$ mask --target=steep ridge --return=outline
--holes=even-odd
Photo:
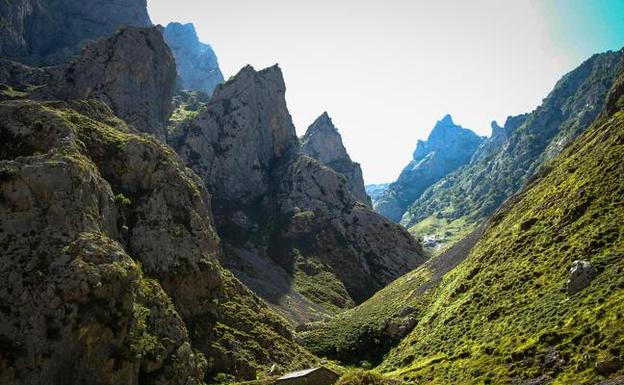
[[[85,44],[98,38],[110,36],[121,26],[147,27],[152,25],[147,12],[146,0],[117,0],[113,2],[102,0],[62,0],[53,2],[41,0],[12,0],[0,2],[0,57],[16,60],[31,65],[53,65],[66,62],[71,57],[78,54]]]
[[[489,226],[466,260],[444,277],[441,285],[428,294],[432,300],[419,315],[418,325],[385,360],[381,368],[409,383],[499,383],[548,384],[594,383],[621,373],[624,366],[622,319],[624,312],[624,229],[619,219],[624,215],[624,187],[622,183],[624,150],[623,76],[608,97],[607,109],[593,126],[540,171],[521,194],[508,201],[491,219]]]
[[[472,230],[489,215],[506,199],[519,190],[540,165],[552,158],[564,147],[588,127],[604,107],[606,94],[613,83],[621,65],[624,51],[596,54],[562,78],[541,105],[526,117],[518,117],[525,121],[512,132],[508,140],[497,150],[486,156],[476,156],[471,164],[452,173],[429,188],[405,213],[401,222],[413,232],[420,235],[435,232],[448,234],[446,241],[451,241]]]
[[[359,164],[352,161],[343,144],[341,136],[326,111],[311,124],[305,134],[301,139],[301,151],[306,155],[318,160],[323,164],[346,177],[348,186],[355,196],[362,202],[370,205],[370,199],[366,193],[361,169]]]
[[[395,222],[399,222],[405,211],[427,188],[449,173],[469,162],[472,156],[484,139],[471,131],[455,124],[450,115],[446,115],[443,119],[437,122],[426,141],[419,140],[411,162],[405,167],[396,181],[391,184],[378,200],[374,202],[375,210]]]
[[[3,90],[0,105],[0,244],[3,249],[0,273],[0,344],[0,382],[12,384],[52,382],[61,383],[203,383],[222,371],[246,380],[275,364],[283,370],[310,366],[316,359],[297,344],[288,324],[219,264],[223,251],[212,219],[211,199],[199,177],[184,166],[174,151],[148,134],[139,134],[135,126],[149,130],[148,125],[128,125],[114,115],[108,103],[120,96],[136,102],[146,98],[145,85],[132,77],[144,77],[161,99],[173,94],[171,78],[156,63],[171,63],[171,55],[157,29],[127,28],[83,51],[83,56],[67,65],[44,69],[31,68],[17,63],[2,61],[2,82],[28,91],[19,92]],[[118,90],[104,93],[108,99],[93,93],[82,94],[81,88]],[[131,62],[141,53],[152,59],[148,64]],[[57,80],[68,73],[76,76],[77,81]],[[33,86],[27,80],[55,79]],[[79,76],[83,70],[94,71],[92,77]],[[128,115],[140,123],[146,115]],[[97,63],[103,74],[85,64]],[[116,115],[125,116],[126,110],[118,110]],[[54,100],[61,94],[66,101]]]
[[[200,42],[193,24],[169,23],[163,31],[163,35],[175,58],[178,74],[181,80],[177,86],[183,89],[201,91],[209,95],[212,93],[216,86],[224,81],[223,76],[219,67],[216,55],[210,45]]]
[[[355,197],[347,184],[346,178],[312,158],[300,154],[300,145],[285,102],[285,87],[280,69],[276,66],[257,72],[251,67],[244,68],[233,79],[217,87],[207,106],[191,118],[175,126],[170,137],[170,143],[190,167],[202,177],[213,197],[213,209],[217,228],[228,252],[224,262],[243,282],[297,324],[339,311],[365,299],[389,282],[423,262],[421,247],[407,232],[383,219]]]

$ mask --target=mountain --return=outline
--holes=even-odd
[[[359,164],[352,161],[343,144],[341,136],[326,111],[309,126],[305,134],[301,139],[301,151],[306,155],[318,160],[323,164],[346,177],[348,186],[355,196],[362,202],[370,205],[370,199],[366,193],[361,169]]]
[[[408,208],[401,221],[415,236],[436,238],[439,243],[447,245],[467,234],[486,218],[509,197],[520,189],[523,184],[533,175],[540,165],[552,158],[567,144],[588,128],[603,108],[606,96],[622,64],[623,50],[594,55],[561,79],[539,107],[528,115],[511,118],[506,125],[509,137],[497,150],[490,149],[488,154],[476,154],[470,164],[450,174],[432,186]]]
[[[202,384],[221,372],[248,380],[275,364],[284,370],[310,366],[318,360],[297,343],[290,326],[220,264],[224,248],[215,228],[210,196],[200,178],[188,169],[172,149],[158,140],[160,127],[145,125],[158,109],[160,98],[172,100],[176,69],[170,52],[157,28],[126,28],[85,48],[80,56],[67,64],[41,69],[1,60],[0,143],[0,264],[0,382],[10,384],[33,383],[135,383]],[[135,125],[126,124],[120,117],[133,121]]]
[[[56,1],[32,0],[13,0],[0,2],[0,57],[15,60],[32,65],[52,65],[66,62],[69,58],[80,53],[81,48],[88,42],[111,35],[121,26],[147,27],[152,25],[146,9],[146,0],[117,0],[113,2],[98,0],[62,0]]]
[[[380,198],[374,202],[375,210],[395,222],[400,222],[404,212],[427,188],[449,173],[469,162],[471,157],[483,141],[483,139],[470,130],[464,128],[454,123],[450,115],[446,115],[443,119],[437,122],[426,141],[419,140],[413,155],[413,159],[403,170],[396,181],[392,183]]]
[[[224,79],[218,64],[217,57],[210,45],[200,42],[195,30],[194,25],[190,23],[184,24],[172,22],[167,25],[163,32],[164,38],[171,49],[176,61],[177,68],[181,81],[180,88],[201,91],[210,95],[218,84],[222,83]]]
[[[191,168],[200,176],[211,193],[216,227],[226,249],[226,257],[222,262],[243,282],[295,324],[324,317],[363,301],[392,280],[424,262],[420,245],[401,227],[390,223],[355,196],[345,177],[313,158],[303,155],[285,100],[285,86],[280,69],[276,66],[260,71],[247,66],[228,82],[218,86],[208,104],[188,119],[176,125],[169,138],[171,145]],[[311,149],[315,139],[310,134],[307,146]],[[332,156],[324,159],[331,165]],[[321,122],[330,120],[322,117]]]
[[[521,192],[505,202],[490,218],[467,237],[413,271],[398,279],[359,306],[323,323],[311,324],[303,335],[307,346],[314,352],[351,363],[364,359],[382,363],[375,370],[404,383],[450,384],[508,383],[524,385],[545,384],[618,384],[624,369],[624,351],[622,347],[622,315],[624,311],[624,229],[620,219],[624,214],[624,163],[624,72],[620,72],[593,124],[557,156],[546,163]]]
[[[390,183],[384,183],[380,184],[375,184],[365,185],[365,190],[371,199],[372,203],[378,200],[383,194],[387,189],[389,187]]]

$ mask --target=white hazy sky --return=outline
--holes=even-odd
[[[501,125],[507,116],[531,111],[540,103],[561,76],[594,52],[620,48],[624,43],[624,0],[538,0],[514,1],[488,0],[423,1],[411,0],[323,0],[307,1],[285,0],[229,0],[225,1],[169,0],[147,0],[153,23],[166,24],[171,21],[194,22],[201,40],[213,46],[226,79],[248,63],[259,69],[278,63],[283,71],[287,89],[287,103],[300,136],[322,111],[328,111],[340,131],[352,159],[361,163],[366,183],[391,182],[411,158],[417,140],[426,138],[436,121],[448,112],[453,115],[454,121],[483,135],[490,135],[490,121],[497,120]]]

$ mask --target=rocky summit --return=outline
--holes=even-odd
[[[163,34],[174,55],[180,80],[178,86],[179,88],[200,91],[204,92],[210,95],[218,84],[222,83],[224,79],[218,64],[217,57],[210,45],[200,42],[193,24],[169,23],[164,29]]]
[[[330,168],[346,177],[348,186],[355,196],[361,201],[370,205],[370,199],[366,193],[361,169],[359,164],[352,161],[343,144],[341,136],[326,111],[309,126],[305,134],[301,139],[301,151],[306,155],[311,156]]]
[[[399,222],[407,208],[430,186],[446,175],[469,162],[474,153],[484,140],[473,132],[454,123],[450,115],[447,115],[437,122],[426,141],[419,140],[413,155],[413,159],[403,170],[396,181],[390,184],[386,191],[374,203],[375,210],[395,222]]]
[[[352,306],[367,298],[390,281],[423,262],[421,247],[406,231],[374,212],[355,195],[346,177],[316,159],[303,155],[285,101],[285,86],[280,69],[276,66],[260,71],[247,66],[225,84],[218,86],[206,107],[195,116],[176,126],[170,137],[170,143],[190,167],[201,176],[213,197],[213,210],[218,231],[225,244],[227,255],[223,262],[247,285],[295,323],[307,322]],[[335,158],[335,153],[317,154],[330,165]],[[342,146],[342,157],[346,154]],[[313,148],[310,141],[307,148]]]

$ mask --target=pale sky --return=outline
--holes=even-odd
[[[527,112],[537,107],[559,78],[594,53],[624,46],[624,0],[527,0],[523,1],[481,0],[412,1],[406,0],[263,0],[198,1],[194,0],[147,0],[153,23],[164,24],[173,21],[194,23],[201,40],[212,45],[226,80],[248,63],[260,70],[278,62],[285,77],[287,103],[299,135],[324,111],[328,112],[341,133],[346,147],[354,161],[361,163],[366,183],[392,182],[411,158],[417,139],[425,139],[438,119],[449,112],[457,123],[482,135],[490,135],[490,122],[495,119],[502,125],[507,116]]]

